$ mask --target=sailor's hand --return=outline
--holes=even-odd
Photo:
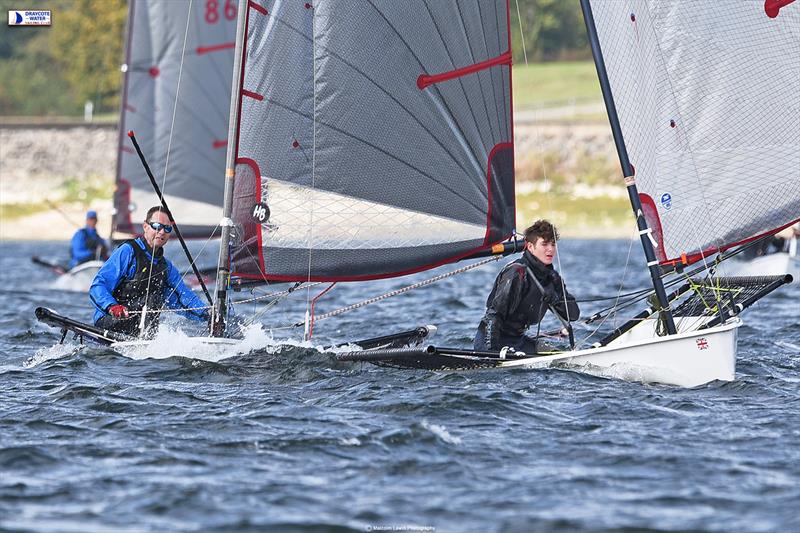
[[[547,288],[543,291],[542,298],[545,303],[549,305],[553,305],[557,303],[560,299],[558,295],[555,290],[556,289],[551,288]]]
[[[116,304],[109,307],[108,311],[110,315],[117,319],[124,318],[128,318],[129,314],[128,309],[124,305]]]

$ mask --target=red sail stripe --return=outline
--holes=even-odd
[[[242,95],[261,101],[264,99],[263,95],[256,93],[243,89],[242,90]]]
[[[506,64],[511,66],[512,60],[511,50],[505,53],[493,58],[484,61],[443,73],[432,75],[427,75],[423,74],[418,77],[417,81],[417,85],[420,90],[424,89],[429,85],[452,79],[484,70],[494,66]]]
[[[256,3],[251,0],[248,6],[264,15],[269,15],[269,13],[267,9],[259,4]]]
[[[199,55],[201,55],[222,50],[231,49],[235,48],[235,44],[236,43],[232,42],[209,46],[201,46],[197,47],[196,52]]]
[[[768,17],[772,18],[776,18],[779,14],[780,9],[794,2],[794,0],[765,0],[764,6],[764,10]]]

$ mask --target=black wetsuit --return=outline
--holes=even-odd
[[[536,353],[536,339],[525,334],[528,327],[541,321],[549,308],[540,290],[530,276],[535,275],[547,296],[561,316],[571,321],[579,319],[580,311],[574,297],[567,292],[558,274],[552,265],[545,265],[526,250],[521,258],[507,265],[497,277],[488,299],[486,312],[479,325],[474,340],[474,349],[484,351],[497,351],[506,346],[512,347],[517,351],[522,351],[528,354]]]

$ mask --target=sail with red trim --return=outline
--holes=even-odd
[[[508,238],[513,233],[515,216],[509,19],[508,0],[439,2],[433,0],[361,2],[349,0],[322,0],[308,3],[253,0],[248,3],[241,81],[233,213],[238,239],[231,250],[234,275],[256,279],[345,281],[399,276],[457,260]]]
[[[115,230],[124,233],[139,233],[147,209],[160,203],[125,132],[133,130],[174,215],[179,222],[184,236],[198,238],[209,237],[219,222],[223,196],[223,184],[219,177],[224,174],[237,13],[236,0],[203,1],[129,0],[128,36],[120,129],[115,200]],[[168,164],[168,176],[163,179]]]
[[[590,4],[624,139],[649,227],[654,230],[657,243],[656,254],[662,264],[685,258],[689,262],[787,226],[800,219],[800,1],[780,0],[729,2],[670,0],[592,0]]]

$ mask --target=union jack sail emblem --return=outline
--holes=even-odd
[[[696,338],[696,343],[699,350],[703,350],[708,349],[709,346],[706,338],[698,338],[697,340]]]

